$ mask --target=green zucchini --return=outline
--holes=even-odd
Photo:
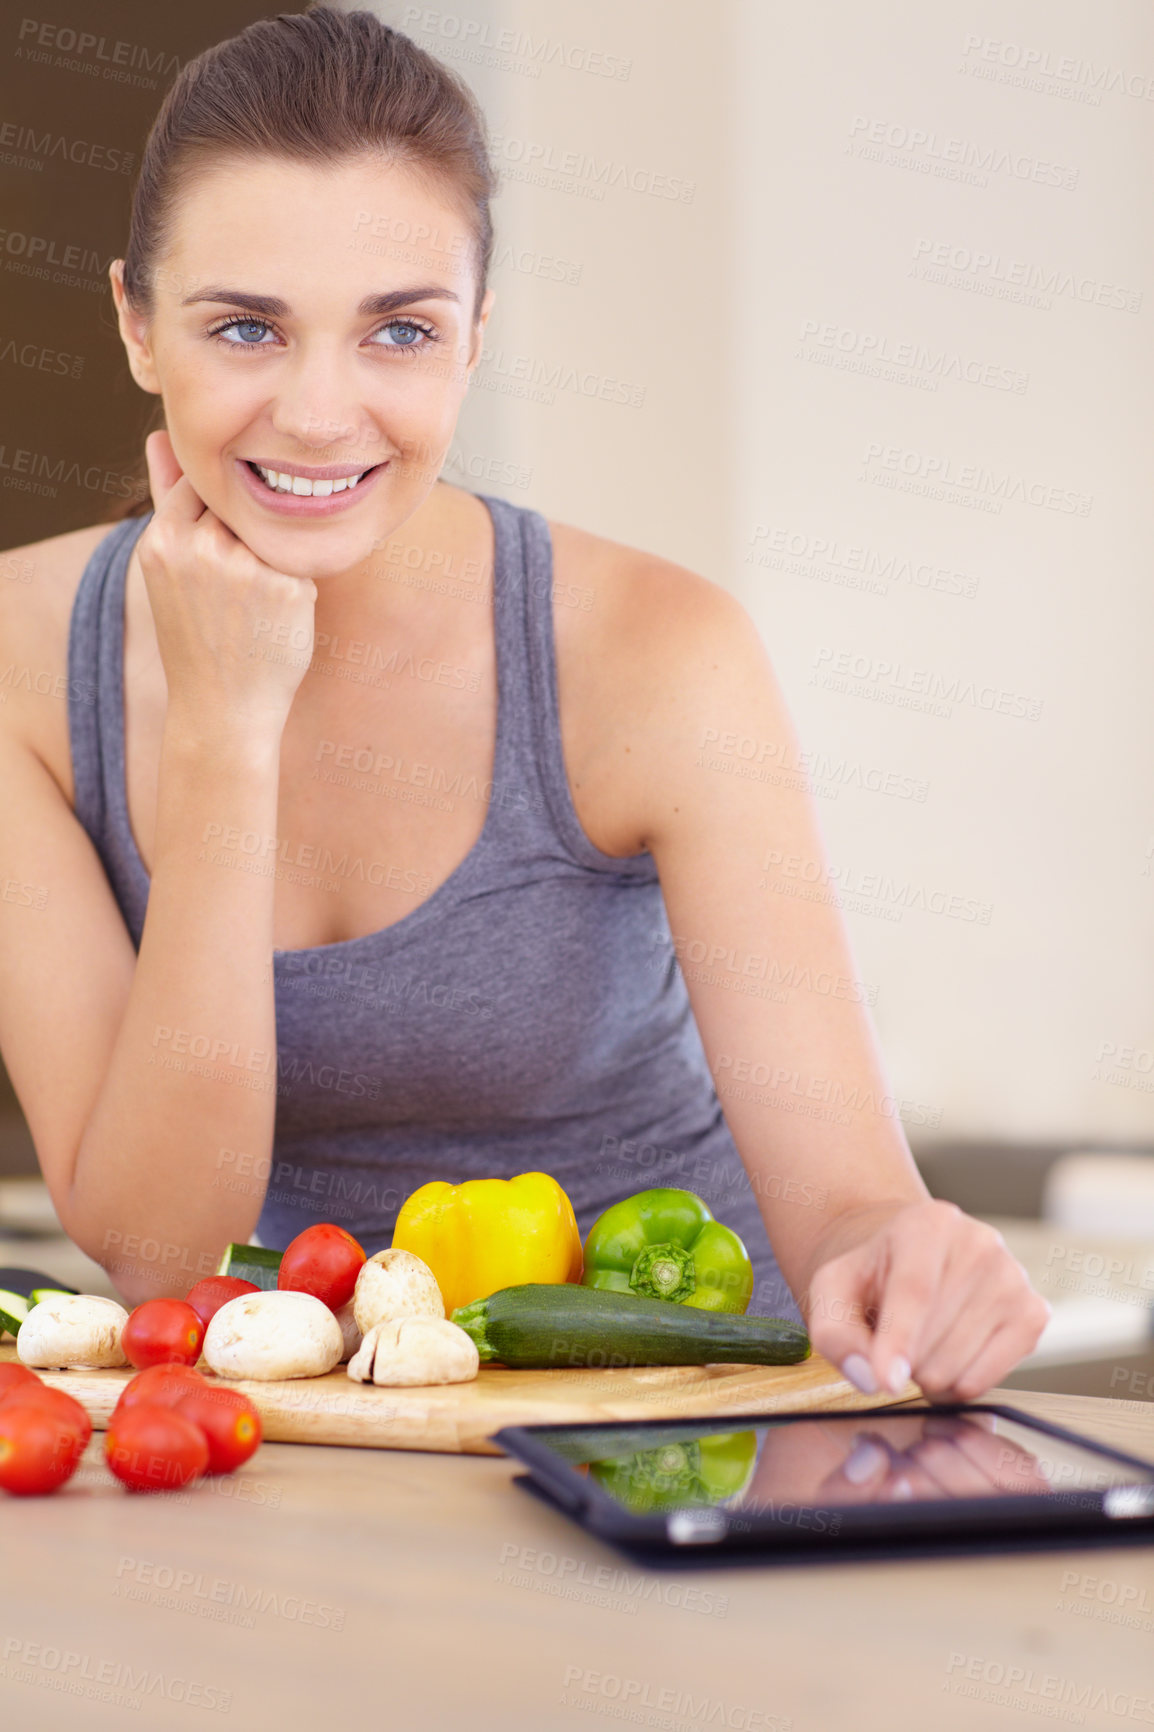
[[[277,1290],[279,1266],[283,1256],[283,1251],[253,1245],[232,1243],[227,1248],[216,1271],[217,1275],[230,1276],[249,1281],[263,1290]]]
[[[73,1296],[72,1291],[53,1287],[39,1287],[32,1289],[29,1295],[30,1306],[34,1306],[46,1298],[57,1296]]]
[[[16,1335],[30,1308],[28,1298],[13,1291],[0,1289],[0,1335],[6,1334]]]
[[[720,1363],[791,1364],[807,1358],[812,1350],[805,1328],[787,1320],[707,1311],[657,1300],[569,1284],[530,1284],[511,1286],[454,1310],[451,1319],[468,1333],[477,1346],[482,1364],[498,1361],[509,1368],[610,1367]]]

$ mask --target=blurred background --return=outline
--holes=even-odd
[[[461,12],[380,0],[372,9],[466,78],[487,112],[497,170],[495,312],[445,477],[680,562],[738,594],[759,626],[798,723],[831,857],[831,884],[842,903],[914,1152],[933,1192],[997,1223],[1056,1309],[1040,1351],[1015,1375],[1019,1385],[1154,1400],[1154,734],[1149,666],[1154,614],[1149,575],[1154,15],[1145,0],[882,1],[863,9],[845,0],[715,0],[706,19],[686,0],[464,0]],[[54,0],[52,25],[10,15],[1,28],[4,340],[0,348],[0,543],[5,549],[114,516],[133,493],[154,403],[132,385],[116,332],[106,266],[123,251],[132,181],[149,124],[180,63],[278,7],[205,0],[194,10],[117,1]],[[60,1238],[16,1099],[0,1077],[0,1263],[29,1263],[110,1293],[105,1277]],[[21,581],[19,563],[0,557],[0,581]]]

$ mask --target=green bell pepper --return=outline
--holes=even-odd
[[[675,1302],[715,1312],[745,1313],[752,1295],[753,1269],[740,1236],[716,1220],[702,1199],[691,1192],[673,1188],[652,1188],[611,1206],[593,1223],[584,1245],[584,1286]]]
[[[618,1501],[635,1513],[642,1514],[680,1507],[715,1505],[739,1493],[746,1485],[756,1461],[757,1437],[753,1429],[737,1433],[708,1435],[685,1443],[668,1443],[659,1448],[590,1463],[589,1474]]]

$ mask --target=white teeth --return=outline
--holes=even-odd
[[[313,481],[305,477],[263,468],[258,465],[253,465],[269,487],[277,491],[304,497],[327,497],[334,493],[355,487],[366,472],[356,476]]]

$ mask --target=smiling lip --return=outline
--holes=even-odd
[[[327,495],[298,495],[291,492],[274,490],[251,468],[248,460],[236,459],[242,485],[255,502],[271,513],[297,519],[315,519],[338,514],[355,508],[358,501],[374,488],[379,478],[389,470],[391,460],[386,460],[361,473],[362,477],[355,487],[349,487]],[[309,479],[339,479],[341,474],[359,473],[347,469],[335,471],[331,468],[310,474]],[[288,470],[277,473],[294,473]]]
[[[282,460],[272,460],[263,458],[244,458],[243,461],[271,471],[299,476],[311,480],[339,479],[363,474],[376,464],[370,463],[355,466],[350,464],[322,466],[310,466]]]

